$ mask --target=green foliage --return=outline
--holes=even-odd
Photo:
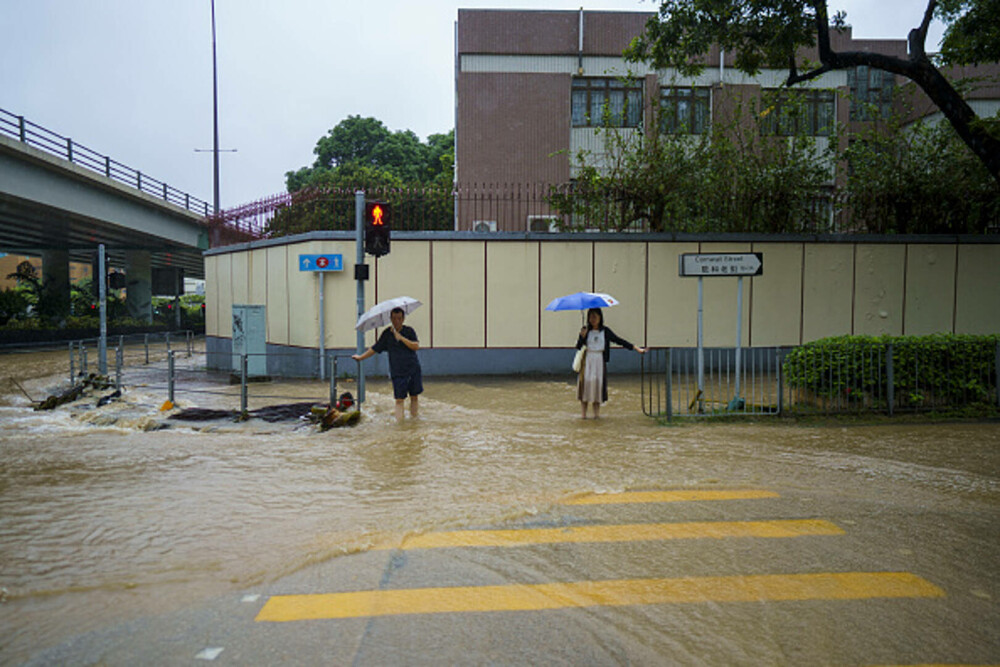
[[[658,68],[675,68],[685,75],[697,74],[705,66],[704,58],[713,44],[720,44],[727,52],[736,53],[736,68],[753,75],[765,67],[786,68],[800,46],[814,46],[816,36],[814,3],[803,0],[777,0],[770,2],[746,2],[739,0],[661,0],[657,18],[649,21],[644,34],[633,41],[625,52],[626,58],[634,62],[649,62]]]
[[[374,184],[386,186],[411,185],[427,185],[444,181],[450,185],[453,172],[454,132],[430,135],[426,145],[410,130],[392,132],[376,119],[350,115],[318,140],[314,152],[317,156],[313,166],[286,173],[287,192],[296,192],[304,188],[328,185],[330,178],[349,187]]]
[[[958,65],[1000,62],[1000,0],[938,0],[937,14],[947,25],[939,55],[944,63]]]
[[[205,299],[203,295],[195,294],[185,294],[180,297],[181,328],[186,328],[204,325],[205,317],[203,306]],[[176,321],[176,305],[173,298],[153,297],[152,302],[154,324],[164,325],[168,328],[174,328]]]
[[[30,305],[28,298],[20,291],[16,289],[5,289],[0,292],[0,326],[6,325],[12,320],[22,320],[27,317],[28,306]]]
[[[632,42],[625,52],[626,59],[636,62],[648,62],[658,68],[673,67],[685,75],[695,74],[705,67],[704,57],[715,43],[735,57],[736,68],[753,76],[764,67],[786,69],[789,74],[787,83],[795,83],[814,78],[830,70],[847,69],[862,65],[887,69],[907,77],[928,93],[951,123],[960,129],[958,134],[989,171],[996,184],[1000,184],[997,166],[1000,162],[1000,122],[985,125],[973,116],[969,119],[960,111],[964,106],[961,94],[939,76],[932,59],[926,55],[923,43],[912,44],[910,58],[900,58],[884,53],[862,51],[838,52],[829,46],[829,28],[838,29],[844,25],[846,16],[842,11],[830,18],[825,1],[793,0],[660,0],[658,16],[649,20],[644,34]],[[949,25],[946,35],[943,61],[952,64],[1000,61],[1000,0],[938,0],[937,15]],[[819,45],[820,63],[802,62],[799,50]]]
[[[1000,199],[992,176],[979,159],[969,151],[949,123],[919,124],[905,129],[899,117],[882,118],[858,135],[842,156],[849,168],[845,189],[856,227],[874,233],[984,233],[1000,224]]]
[[[736,102],[736,111],[729,120],[718,118],[704,135],[632,132],[607,127],[600,129],[606,151],[598,157],[584,151],[576,155],[577,179],[571,191],[555,190],[550,194],[549,203],[569,221],[562,226],[571,230],[596,229],[604,231],[635,230],[686,232],[742,232],[787,233],[827,230],[831,211],[816,204],[829,196],[835,140],[831,139],[825,148],[803,129],[788,136],[774,137],[767,114],[773,103],[765,94],[760,112],[756,101]],[[792,115],[801,101],[793,98],[784,104]]]
[[[320,230],[351,230],[355,228],[354,193],[359,187],[369,193],[369,198],[376,198],[394,205],[393,224],[394,229],[453,229],[454,207],[450,192],[454,171],[454,131],[429,135],[426,145],[410,130],[391,132],[378,119],[350,116],[319,139],[314,150],[317,158],[312,166],[286,173],[286,187],[293,196],[292,204],[277,212],[269,223],[268,232],[271,237]]]
[[[783,365],[784,381],[791,387],[808,390],[818,397],[875,408],[884,408],[889,394],[888,361],[891,349],[895,402],[899,407],[920,408],[988,403],[996,400],[996,358],[999,335],[980,336],[955,334],[933,334],[935,335],[898,337],[844,336],[821,339],[796,348],[786,358]]]

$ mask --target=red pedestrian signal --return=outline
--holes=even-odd
[[[365,251],[369,254],[378,257],[389,253],[390,249],[391,221],[391,209],[389,205],[383,202],[366,202],[365,209],[364,242]]]

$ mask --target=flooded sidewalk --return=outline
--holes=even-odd
[[[609,402],[599,420],[580,420],[573,376],[562,378],[427,378],[419,419],[395,423],[390,385],[371,379],[360,425],[321,433],[310,423],[220,420],[198,424],[172,423],[160,409],[166,397],[161,387],[126,385],[121,399],[97,408],[95,395],[47,413],[33,411],[27,397],[5,385],[0,404],[0,578],[0,622],[6,630],[0,662],[16,665],[83,634],[109,632],[136,618],[190,619],[192,611],[263,593],[252,618],[268,595],[305,586],[309,582],[375,584],[407,538],[451,530],[544,524],[564,528],[566,521],[646,523],[679,520],[660,504],[605,517],[602,509],[566,511],[565,500],[587,495],[686,489],[769,489],[786,498],[820,498],[823,514],[845,515],[862,506],[864,518],[880,511],[902,517],[940,515],[942,521],[965,520],[979,559],[980,530],[1000,528],[1000,431],[995,424],[968,424],[805,427],[766,421],[743,424],[688,423],[665,427],[642,415],[638,378],[611,377]],[[537,581],[543,571],[570,578],[577,556],[561,546],[537,558],[522,555],[512,561],[462,560],[461,570],[485,567],[505,581]],[[65,351],[0,358],[5,375],[20,370],[28,394],[40,393],[65,381]],[[251,386],[252,408],[303,399],[327,400],[328,384],[316,381],[279,382]],[[586,568],[613,578],[641,571],[618,551],[606,548],[588,552]],[[232,408],[239,401],[239,386],[217,393],[181,393],[179,407]],[[661,649],[631,635],[627,613],[611,625],[616,641],[636,644],[636,656],[652,657]],[[711,560],[769,559],[719,541]],[[998,569],[994,558],[976,588],[989,597],[997,593]],[[686,518],[723,519],[723,507],[707,506]],[[233,626],[233,632],[256,633],[250,617]],[[779,514],[815,514],[794,504],[780,507]],[[938,539],[925,521],[918,526],[922,539]],[[178,646],[178,658],[199,642]],[[683,576],[683,568],[667,567],[671,575]],[[447,567],[448,557],[427,567]],[[597,662],[615,659],[597,652]]]

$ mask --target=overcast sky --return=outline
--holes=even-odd
[[[601,0],[593,5],[577,0],[458,2],[441,0],[216,0],[216,32],[219,84],[220,148],[239,151],[221,154],[221,201],[224,209],[284,191],[284,173],[311,164],[316,140],[349,115],[374,116],[392,130],[411,129],[424,141],[429,134],[448,132],[454,125],[454,27],[458,8],[599,9],[654,11],[658,4],[640,0]],[[202,199],[212,201],[212,156],[194,149],[212,149],[212,65],[210,0],[0,0],[0,109],[18,115]],[[845,8],[856,38],[904,38],[920,21],[925,3],[920,0],[829,0],[830,12]],[[928,40],[928,50],[935,50],[942,31],[936,26]]]

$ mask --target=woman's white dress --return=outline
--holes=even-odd
[[[605,347],[605,337],[603,331],[589,330],[587,336],[585,363],[581,373],[582,377],[582,386],[579,400],[589,403],[603,403],[602,397],[604,378],[604,365],[603,354]]]

